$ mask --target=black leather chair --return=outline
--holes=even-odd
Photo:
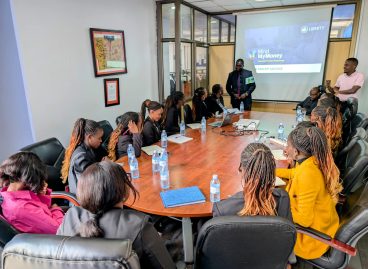
[[[102,128],[104,133],[102,139],[102,144],[103,148],[107,150],[108,145],[110,136],[113,131],[113,129],[111,125],[108,120],[103,120],[98,122],[101,128]]]
[[[95,269],[107,269],[111,268],[116,269],[120,268],[139,269],[140,267],[138,257],[132,249],[132,243],[130,240],[112,239],[71,237],[51,235],[27,234],[18,234],[5,247],[2,257],[2,263],[3,269],[18,269],[22,268],[33,269],[62,269],[66,268]]]
[[[339,269],[346,268],[349,262],[350,258],[356,254],[355,246],[362,237],[368,233],[368,186],[362,186],[363,191],[353,193],[355,194],[348,197],[348,204],[351,205],[343,215],[340,221],[340,226],[334,238],[330,238],[329,236],[314,232],[307,228],[297,227],[298,232],[307,234],[331,246],[330,250],[319,259],[309,260],[307,262],[319,268],[326,269]],[[359,198],[354,197],[356,193],[360,193]],[[353,203],[349,201],[351,199],[355,201]]]
[[[186,124],[189,124],[194,122],[193,117],[192,110],[189,104],[185,104],[183,108],[184,110],[184,120]]]
[[[20,151],[31,152],[35,153],[47,167],[48,179],[48,184],[50,189],[57,191],[65,191],[65,184],[62,183],[61,176],[61,170],[63,159],[64,159],[65,149],[61,143],[57,138],[50,138],[45,140],[29,145],[20,149]]]
[[[366,121],[367,117],[364,113],[357,113],[354,117],[351,122],[351,125],[353,130],[359,127],[362,127],[363,124],[364,128],[363,126],[364,130],[367,126],[365,125],[367,125]]]
[[[353,97],[349,97],[345,104],[344,102],[343,104],[343,108],[341,109],[344,109],[342,116],[343,126],[343,141],[345,145],[347,143],[346,142],[354,131],[352,124],[352,121],[355,117],[357,113],[358,109],[358,99]]]
[[[243,217],[235,216],[227,216],[213,218],[204,224],[199,233],[197,241],[196,249],[195,268],[206,269],[240,268],[259,269],[285,269],[296,240],[296,230],[293,224],[287,220],[280,217],[266,216]]]

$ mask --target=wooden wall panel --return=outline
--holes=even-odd
[[[233,59],[234,61],[234,45],[223,45],[219,46],[210,46],[209,49],[209,93],[213,85],[218,83],[222,85],[225,91],[225,87],[228,76],[229,73],[233,70],[234,66]]]
[[[343,66],[346,59],[349,58],[351,41],[330,41],[329,44],[328,52],[327,57],[325,77],[326,80],[331,80],[331,84],[332,88],[334,86],[338,76],[343,72]]]

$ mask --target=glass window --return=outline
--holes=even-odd
[[[210,22],[211,28],[211,38],[210,42],[213,43],[218,43],[219,41],[219,20],[215,18],[211,18],[211,24]]]
[[[191,44],[189,43],[181,43],[181,79],[182,87],[181,87],[184,93],[185,97],[191,97],[192,95],[192,89],[191,91],[192,86],[192,82],[191,73],[192,69],[191,64],[192,53]]]
[[[197,48],[196,46],[196,67],[195,71],[196,77],[196,84],[195,88],[203,87],[206,88],[208,87],[207,82],[207,48],[198,46]]]
[[[230,42],[235,42],[235,25],[231,25],[230,32]]]
[[[164,90],[164,98],[166,98],[173,91],[175,91],[176,87],[175,65],[175,43],[173,42],[164,42],[163,44],[162,42],[163,48],[163,72],[164,78],[163,82]]]
[[[171,4],[162,4],[162,22],[163,38],[175,38],[175,4],[173,3]]]
[[[221,27],[221,42],[229,42],[228,33],[229,35],[229,24],[223,21],[222,20]]]
[[[334,8],[331,29],[330,34],[330,38],[351,38],[352,36],[353,27],[353,23],[355,11],[355,4],[348,4],[344,5],[338,5]]]
[[[181,37],[187,39],[192,39],[192,9],[187,6],[183,5],[181,5]]]
[[[195,10],[194,13],[195,11],[194,17],[195,15],[195,40],[201,42],[207,42],[207,15]]]

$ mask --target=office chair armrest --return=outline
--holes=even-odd
[[[325,244],[329,245],[329,246],[347,254],[351,256],[355,256],[357,252],[357,249],[349,245],[344,243],[316,230],[315,229],[303,227],[297,224],[295,224],[298,233],[304,234],[313,238]]]
[[[62,191],[53,191],[51,194],[51,198],[54,199],[63,199],[68,201],[72,203],[73,205],[78,206],[79,206],[79,202],[77,200],[75,195],[71,193]]]

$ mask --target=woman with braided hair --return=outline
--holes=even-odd
[[[227,199],[213,204],[213,216],[239,215],[240,216],[254,216],[258,215],[269,216],[273,216],[277,215],[291,220],[290,205],[288,194],[284,190],[274,187],[275,179],[275,169],[276,167],[275,160],[269,148],[263,144],[259,143],[251,143],[242,151],[239,169],[242,179],[243,191],[239,192]]]
[[[76,193],[77,184],[79,177],[88,166],[101,160],[105,154],[99,154],[103,151],[99,150],[102,142],[103,130],[98,123],[92,120],[80,118],[75,122],[69,145],[66,150],[61,172],[61,177],[64,183],[68,181],[71,194],[72,193]]]
[[[337,154],[342,142],[342,119],[340,113],[336,109],[332,107],[322,106],[318,106],[314,108],[311,114],[311,122],[315,122],[320,129],[325,133],[328,142],[331,148],[332,153],[335,155]]]
[[[342,186],[339,179],[339,171],[334,162],[329,144],[325,135],[321,129],[311,125],[299,125],[290,133],[288,138],[286,152],[289,157],[297,162],[296,167],[291,169],[276,169],[276,175],[289,181],[286,188],[290,198],[290,203],[293,221],[302,226],[312,228],[333,237],[338,229],[339,223],[339,219],[335,207],[338,200],[338,196],[342,189]],[[321,257],[327,250],[328,246],[306,235],[298,234],[296,244],[294,250],[296,255],[304,259],[313,259]]]
[[[115,239],[130,239],[133,243],[133,248],[139,257],[141,268],[176,268],[162,240],[150,220],[149,216],[137,211],[124,208],[124,203],[128,198],[131,192],[134,196],[134,201],[138,194],[125,171],[120,165],[109,161],[104,161],[92,165],[87,168],[78,181],[77,194],[77,198],[80,203],[80,207],[73,207],[68,210],[63,222],[59,228],[57,234],[67,236],[96,237]]]

